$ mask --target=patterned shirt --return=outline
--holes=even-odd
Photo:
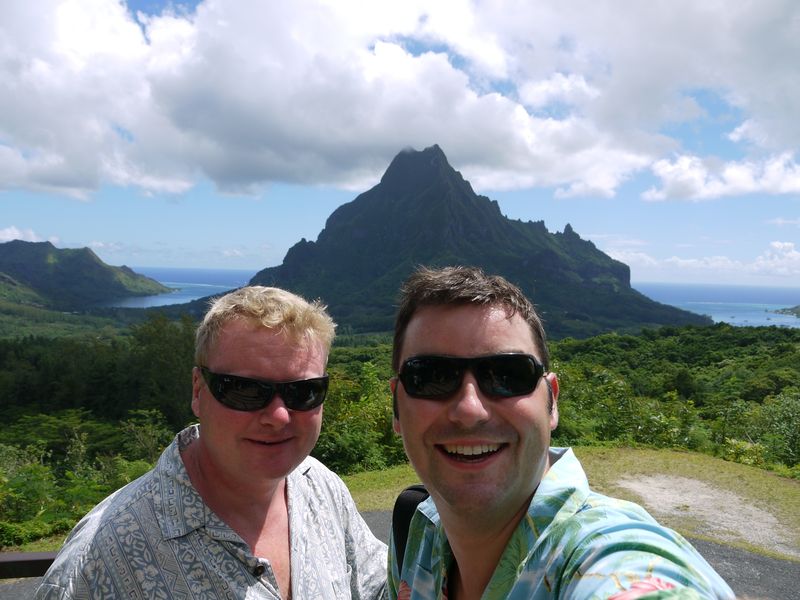
[[[637,584],[638,589],[662,589],[646,598],[710,598],[733,599],[734,595],[730,588],[686,540],[674,531],[661,526],[643,509],[636,504],[603,496],[590,490],[583,469],[571,449],[550,448],[551,467],[538,486],[525,516],[514,531],[482,596],[483,600],[561,598],[575,600],[608,598]],[[390,599],[447,599],[447,574],[453,562],[453,555],[432,499],[428,498],[418,506],[410,524],[401,578],[395,556],[394,540],[390,539]]]
[[[181,431],[161,456],[154,469],[102,501],[75,526],[37,591],[36,599],[96,599],[280,599],[278,587],[268,560],[254,556],[245,541],[208,508],[188,478],[179,450],[200,436],[198,425]],[[291,597],[298,599],[366,599],[386,597],[386,545],[375,538],[359,514],[343,481],[311,456],[287,476],[287,488],[291,557]]]

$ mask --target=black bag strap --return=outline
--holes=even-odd
[[[418,505],[423,501],[428,498],[429,494],[423,484],[414,484],[404,489],[397,498],[394,506],[392,518],[392,527],[394,543],[396,551],[396,560],[398,567],[398,572],[402,574],[402,567],[410,523]]]

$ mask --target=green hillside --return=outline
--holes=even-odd
[[[136,273],[126,266],[116,267],[107,265],[88,248],[74,249],[58,249],[49,242],[29,242],[15,240],[0,244],[0,299],[17,304],[64,310],[84,310],[92,306],[124,297],[160,294],[170,292],[169,288],[152,279]]]

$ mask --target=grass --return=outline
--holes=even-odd
[[[372,511],[392,511],[395,499],[406,486],[419,482],[419,478],[409,465],[402,465],[379,471],[371,471],[342,477],[343,478],[355,500],[359,510],[363,512]]]

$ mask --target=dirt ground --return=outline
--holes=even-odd
[[[620,480],[617,485],[632,492],[639,497],[643,506],[658,520],[674,528],[676,523],[683,523],[693,530],[693,534],[707,537],[724,542],[743,542],[787,556],[800,559],[800,541],[795,537],[797,533],[782,525],[766,508],[758,507],[733,493],[716,488],[704,482],[689,478],[666,475],[652,475]]]

